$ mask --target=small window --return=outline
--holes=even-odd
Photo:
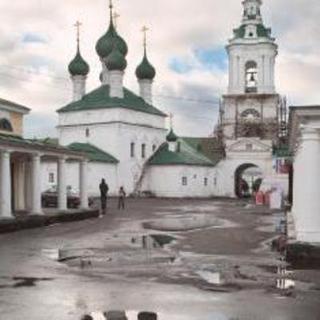
[[[55,183],[55,177],[54,173],[49,173],[49,183]]]
[[[154,144],[152,147],[152,151],[155,152],[157,148],[158,147]]]
[[[208,186],[208,178],[204,178],[204,186]]]
[[[214,186],[217,186],[217,177],[215,177],[214,180]]]
[[[182,184],[183,186],[187,186],[188,182],[187,177],[182,177]]]
[[[130,154],[131,158],[134,158],[135,156],[135,143],[131,143],[130,146]]]
[[[142,144],[141,149],[141,157],[144,158],[146,157],[146,145],[144,144]]]
[[[88,139],[90,136],[90,129],[87,128],[85,131],[85,134]]]

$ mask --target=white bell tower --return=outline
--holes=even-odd
[[[277,137],[278,131],[278,114],[279,96],[276,92],[275,85],[275,62],[278,51],[278,47],[274,39],[271,35],[271,29],[264,26],[261,11],[262,0],[243,0],[243,14],[241,25],[237,28],[233,30],[233,36],[226,47],[229,59],[229,80],[227,94],[223,96],[222,124],[223,128],[223,134],[226,140],[232,141],[243,138],[258,138],[265,140],[273,141]]]
[[[263,94],[270,94],[275,93],[275,88],[274,79],[275,59],[277,55],[277,46],[275,43],[275,39],[271,37],[271,29],[264,26],[260,8],[262,3],[262,0],[244,0],[243,5],[244,9],[243,14],[242,23],[240,27],[234,30],[234,35],[227,46],[227,50],[229,58],[229,79],[228,94],[235,94],[254,93]]]

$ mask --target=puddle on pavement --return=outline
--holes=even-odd
[[[188,214],[187,216],[173,217],[163,219],[155,220],[143,223],[143,227],[146,229],[150,229],[162,231],[173,232],[178,232],[191,231],[199,229],[203,229],[213,227],[221,227],[226,223],[218,218],[211,214]]]
[[[144,312],[130,311],[112,311],[104,312],[98,311],[100,312],[93,312],[89,314],[84,315],[80,320],[182,320],[186,319],[185,315],[172,314],[159,312],[155,313],[156,312],[148,312],[142,311]],[[230,318],[223,314],[219,313],[212,313],[208,319],[213,320],[236,320],[236,318]]]
[[[168,235],[162,234],[153,234],[149,235],[144,235],[141,237],[142,243],[142,248],[145,249],[150,249],[163,248],[167,245],[171,243],[176,240],[176,238]]]
[[[221,274],[218,272],[214,272],[203,270],[201,271],[197,271],[196,274],[198,275],[204,280],[210,284],[219,285],[223,284],[222,283]]]
[[[35,287],[36,286],[38,282],[51,281],[54,279],[52,278],[45,278],[27,277],[1,277],[0,284],[0,289],[11,288],[31,287]],[[1,282],[5,282],[4,284]]]
[[[60,259],[60,250],[56,248],[52,249],[42,249],[41,251],[43,256],[47,257],[48,258],[55,261],[59,261]]]

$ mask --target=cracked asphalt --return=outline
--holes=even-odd
[[[117,211],[115,199],[110,201],[108,213],[104,218],[56,225],[44,228],[0,235],[0,319],[20,320],[64,320],[79,319],[89,313],[96,320],[104,319],[102,313],[112,310],[125,310],[129,320],[136,319],[139,311],[157,312],[159,320],[271,319],[309,319],[320,320],[320,270],[295,270],[285,262],[279,253],[271,251],[270,242],[277,237],[276,228],[283,214],[235,200],[174,200],[152,199],[128,199],[126,211]]]

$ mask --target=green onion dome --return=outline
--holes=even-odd
[[[178,139],[178,137],[174,132],[172,128],[171,129],[169,133],[166,138],[167,141],[170,142],[176,142]]]
[[[128,52],[128,47],[124,39],[118,35],[116,31],[113,23],[111,19],[110,25],[108,30],[98,41],[96,45],[96,51],[99,56],[99,57],[103,59],[108,57],[111,53],[114,45],[116,45],[123,56],[126,56]]]
[[[156,71],[154,67],[152,66],[148,60],[146,53],[145,52],[144,57],[141,63],[137,68],[136,71],[136,75],[139,80],[152,80],[154,79],[156,75]]]
[[[74,76],[80,75],[83,76],[87,76],[90,70],[88,63],[83,59],[80,53],[79,48],[75,57],[70,63],[68,67],[68,69],[71,75]]]
[[[107,67],[109,71],[123,71],[125,70],[127,66],[127,62],[124,56],[120,51],[117,45],[114,45],[113,48],[112,52],[110,54],[107,58],[106,63],[106,67]]]

